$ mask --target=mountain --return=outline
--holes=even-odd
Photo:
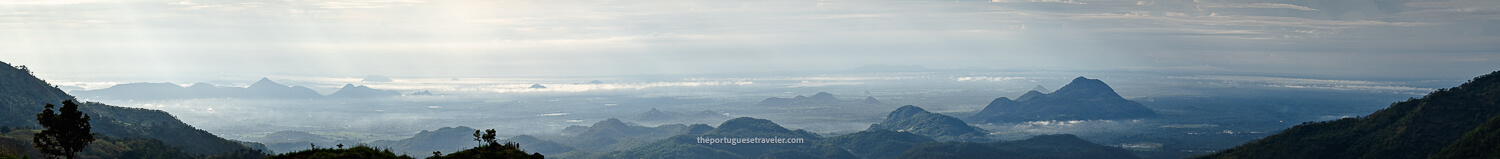
[[[360,81],[367,82],[391,82],[394,81],[390,78],[384,76],[378,75],[369,75],[364,78]]]
[[[719,120],[728,118],[728,117],[720,113],[709,110],[706,110],[691,114],[676,112],[662,111],[653,108],[636,116],[635,121],[661,121],[684,120],[701,120],[712,119]]]
[[[536,89],[541,89],[548,88],[544,86],[539,84],[534,84],[529,87],[529,88]]]
[[[587,151],[600,152],[629,149],[646,144],[652,141],[663,139],[675,135],[682,134],[689,131],[689,126],[682,124],[674,124],[662,125],[655,127],[648,127],[624,122],[614,118],[610,118],[596,123],[580,133],[558,141],[557,142],[574,147],[578,149]]]
[[[332,94],[331,94],[326,97],[335,98],[366,98],[381,97],[398,96],[402,94],[395,91],[381,90],[370,88],[362,85],[358,86],[351,84],[346,84],[340,89]]]
[[[590,158],[724,158],[728,159],[745,158],[857,158],[852,154],[832,144],[822,142],[821,136],[802,130],[789,130],[769,120],[746,117],[741,117],[726,121],[715,128],[701,135],[692,135],[688,134],[678,135],[624,151],[617,151],[594,156]],[[771,138],[776,140],[780,143],[739,143],[735,144],[721,143],[701,143],[716,138]]]
[[[969,125],[960,119],[940,114],[928,112],[919,107],[908,105],[899,108],[892,112],[881,122],[877,124],[872,124],[869,129],[873,130],[878,129],[890,130],[900,132],[907,132],[915,134],[922,135],[945,141],[950,140],[979,141],[986,140],[987,133],[982,129]]]
[[[425,91],[410,93],[412,94],[408,94],[408,96],[429,96],[434,95],[434,94],[427,90],[423,90]]]
[[[312,89],[300,86],[287,86],[276,83],[267,78],[263,78],[245,88],[242,97],[251,98],[266,98],[289,99],[297,99],[322,98],[323,96]]]
[[[860,101],[860,103],[865,104],[886,104],[873,97],[868,97]]]
[[[89,122],[92,127],[91,131],[103,137],[125,139],[143,139],[158,140],[167,145],[181,147],[183,151],[196,155],[208,155],[228,153],[251,149],[241,143],[221,138],[205,131],[193,127],[179,120],[172,115],[163,111],[137,108],[118,107],[95,102],[86,102],[79,105],[79,110],[93,118]],[[14,67],[0,67],[0,111],[0,127],[40,127],[35,118],[47,103],[56,104],[74,97],[44,81],[37,78],[21,65]],[[11,65],[0,61],[0,65],[11,66]]]
[[[900,132],[881,129],[873,129],[850,134],[827,138],[826,141],[848,150],[855,155],[861,158],[870,159],[886,159],[893,158],[919,144],[929,142],[936,142],[933,138],[906,132]]]
[[[815,106],[838,105],[849,105],[872,104],[884,104],[877,101],[879,100],[874,100],[873,97],[868,97],[864,100],[860,101],[847,101],[838,99],[833,94],[824,92],[818,92],[810,97],[798,95],[792,98],[787,98],[771,97],[763,100],[755,105],[758,106]],[[869,102],[871,101],[876,101],[873,103]]]
[[[457,127],[445,127],[430,131],[424,130],[409,138],[394,141],[386,140],[379,140],[369,143],[371,146],[376,147],[388,148],[400,154],[423,156],[431,154],[432,151],[452,152],[476,146],[480,143],[473,140],[473,133],[477,130],[472,128],[464,126]]]
[[[1033,91],[1038,91],[1040,93],[1050,93],[1052,92],[1048,89],[1040,85],[1036,85],[1032,90]]]
[[[1198,158],[1416,158],[1462,156],[1470,155],[1463,152],[1453,152],[1485,145],[1493,145],[1494,142],[1471,145],[1467,144],[1486,141],[1486,133],[1493,134],[1492,118],[1500,115],[1500,70],[1475,78],[1456,87],[1439,89],[1425,96],[1394,103],[1367,116],[1317,122],[1306,122],[1261,139]],[[1451,154],[1434,155],[1446,148],[1450,146]]]
[[[970,116],[967,120],[982,123],[1020,122],[1042,120],[1082,120],[1139,118],[1156,116],[1155,112],[1139,103],[1122,98],[1110,87],[1100,80],[1078,77],[1068,84],[1052,93],[1043,93],[1039,91],[1029,91],[1013,100],[1003,97],[997,98],[980,111]]]
[[[1081,159],[1135,159],[1139,158],[1127,150],[1120,148],[1100,145],[1080,139],[1073,135],[1065,134],[1058,135],[1047,135],[1037,136],[1024,140],[987,143],[965,142],[931,142],[921,144],[901,153],[897,158],[1007,158],[1030,159],[1070,159],[1074,158]]]
[[[174,99],[189,98],[199,98],[193,96],[201,96],[201,94],[195,94],[191,93],[190,89],[171,83],[128,83],[115,85],[105,89],[85,91],[74,91],[73,94],[86,97],[97,97],[106,96],[109,98],[144,100]]]
[[[682,115],[681,113],[672,114],[660,111],[655,108],[651,108],[651,109],[636,116],[635,120],[640,121],[652,121],[669,120],[673,120]]]
[[[323,96],[309,88],[298,86],[287,86],[276,83],[267,78],[263,78],[246,88],[234,87],[219,87],[205,83],[195,83],[187,88],[171,83],[132,83],[115,85],[104,89],[73,91],[72,93],[88,98],[109,98],[113,99],[146,100],[188,99],[201,98],[247,98],[300,99],[323,98]]]

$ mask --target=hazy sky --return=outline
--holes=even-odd
[[[913,1],[861,0],[770,0],[748,1],[710,0],[326,0],[49,0],[0,0],[0,61],[29,66],[38,73],[55,77],[94,75],[159,76],[229,73],[279,73],[355,76],[373,74],[400,76],[664,74],[757,71],[842,70],[870,64],[920,65],[936,68],[976,67],[1075,70],[1143,70],[1219,74],[1249,73],[1314,76],[1466,78],[1500,69],[1500,0],[1429,0],[1409,2],[1401,0],[1159,0],[1155,1],[1075,0]]]

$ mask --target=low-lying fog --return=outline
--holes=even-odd
[[[487,78],[483,77],[413,77],[391,76],[391,82],[365,82],[362,77],[328,77],[273,75],[267,78],[284,85],[308,87],[324,95],[331,94],[345,84],[363,85],[374,89],[398,91],[404,95],[378,98],[264,99],[211,98],[162,100],[138,100],[103,98],[84,99],[121,106],[164,110],[197,127],[230,139],[252,141],[276,131],[297,130],[339,139],[365,142],[406,138],[420,131],[459,126],[498,130],[504,136],[524,134],[555,134],[569,125],[588,125],[611,117],[648,126],[672,123],[701,123],[716,125],[725,119],[648,122],[635,120],[636,115],[653,108],[663,111],[689,113],[709,110],[732,117],[745,116],[769,119],[789,128],[828,134],[850,133],[863,130],[883,119],[887,113],[902,105],[917,105],[931,111],[964,118],[997,97],[1015,97],[1038,86],[1054,90],[1078,76],[1101,79],[1126,98],[1143,103],[1165,116],[1159,119],[1070,121],[1042,121],[1008,124],[975,124],[1001,139],[1013,140],[1033,135],[1065,133],[1075,134],[1106,145],[1150,147],[1153,143],[1127,139],[1130,133],[1164,132],[1185,135],[1248,134],[1251,139],[1305,121],[1326,120],[1367,114],[1390,103],[1462,82],[1458,79],[1394,81],[1341,80],[1255,76],[1167,75],[1145,73],[1049,72],[949,72],[875,73],[841,72],[764,76],[741,75]],[[867,97],[875,98],[886,104],[855,106],[799,107],[774,107],[756,106],[757,102],[770,97],[810,96],[819,92],[828,92],[843,100],[862,100]],[[171,82],[185,87],[199,81],[223,87],[245,87],[256,81],[257,77],[198,81],[57,81],[60,87],[72,91],[103,89],[115,84],[142,82]],[[408,95],[428,90],[434,95]],[[547,88],[530,88],[535,83]],[[1213,98],[1215,102],[1204,102],[1203,98]]]

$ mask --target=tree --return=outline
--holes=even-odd
[[[496,138],[497,134],[495,129],[489,129],[485,130],[486,134],[483,135],[482,138],[484,141],[490,145],[494,145],[498,144]]]
[[[56,113],[52,110],[55,106],[49,103],[44,107],[43,113],[37,114],[37,120],[46,129],[38,133],[35,133],[33,139],[36,148],[44,153],[49,155],[48,158],[75,158],[80,151],[91,142],[95,140],[94,133],[90,132],[91,127],[89,123],[90,117],[77,110],[79,105],[72,100],[66,100]]]
[[[476,130],[473,134],[474,139],[473,140],[480,143],[480,146],[484,146],[487,142],[490,145],[494,145],[498,144],[497,140],[496,139],[497,133],[496,135],[496,130],[492,129],[488,129],[483,132],[482,134],[480,130]]]

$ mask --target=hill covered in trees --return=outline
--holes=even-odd
[[[1216,153],[1198,157],[1201,158],[1407,158],[1448,157],[1465,158],[1494,155],[1495,119],[1500,114],[1500,70],[1489,74],[1479,76],[1459,86],[1437,90],[1421,98],[1416,98],[1391,104],[1388,108],[1382,109],[1367,116],[1328,121],[1303,123],[1273,135]],[[1486,147],[1492,149],[1476,149]]]
[[[166,145],[177,147],[192,155],[214,155],[264,148],[253,148],[240,142],[224,139],[186,124],[164,111],[113,106],[94,102],[80,103],[78,109],[93,118],[89,122],[92,126],[92,131],[105,138],[157,140]],[[0,127],[39,127],[35,117],[47,103],[56,103],[75,98],[48,83],[35,77],[22,65],[12,67],[0,67],[0,111]],[[0,62],[0,65],[11,66],[7,63]]]
[[[1080,120],[1154,117],[1157,113],[1139,103],[1125,99],[1119,95],[1109,86],[1100,80],[1077,77],[1068,84],[1052,93],[1044,93],[1034,90],[1020,96],[1013,100],[1005,97],[997,98],[980,111],[970,116],[967,121],[979,123],[995,123],[1046,120]]]
[[[824,141],[846,149],[858,157],[868,159],[884,159],[893,158],[919,144],[937,141],[929,137],[905,132],[900,132],[882,129],[873,129],[829,138]]]
[[[877,124],[872,124],[869,129],[880,129],[911,133],[930,137],[938,140],[947,141],[953,140],[974,141],[985,141],[986,132],[982,129],[969,125],[960,119],[940,114],[929,112],[919,107],[908,105],[900,107],[892,112],[881,122]]]

